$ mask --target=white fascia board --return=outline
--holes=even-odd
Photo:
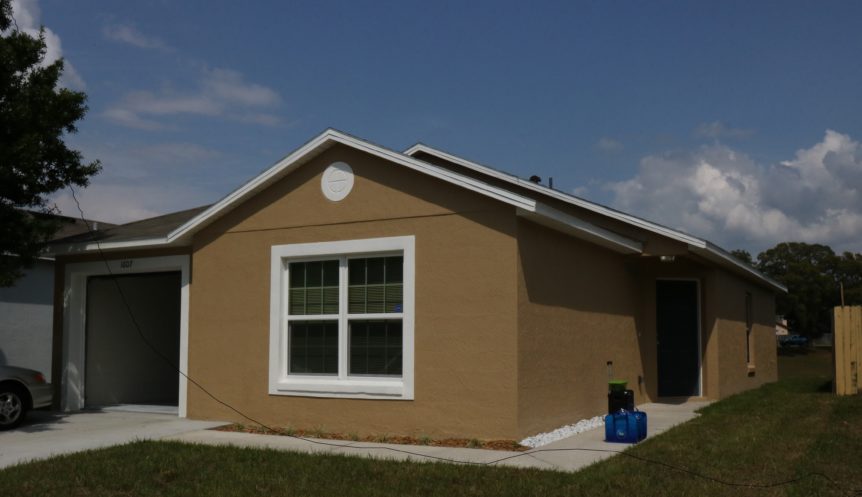
[[[66,244],[53,246],[45,252],[54,255],[65,255],[100,250],[105,252],[118,250],[152,248],[168,245],[171,243],[165,238],[140,239],[139,240],[116,242],[96,242],[96,241]],[[172,245],[184,245],[179,242]]]
[[[623,254],[640,254],[644,251],[642,243],[620,235],[553,208],[545,204],[537,203],[535,211],[531,212],[519,209],[516,213],[520,216],[559,231],[563,231],[576,237],[584,239]]]
[[[426,153],[478,172],[557,199],[562,201],[638,227],[690,245],[705,247],[707,242],[698,238],[598,204],[543,186],[468,160],[455,156],[420,143],[409,148],[404,153],[409,156],[419,152]]]
[[[736,258],[722,249],[708,242],[705,247],[689,246],[689,250],[694,253],[723,266],[743,272],[761,281],[771,288],[780,292],[787,293],[788,290],[786,286],[767,276],[741,261]]]
[[[335,143],[340,143],[459,186],[528,211],[535,210],[535,201],[530,199],[448,170],[359,139],[330,128],[230,194],[170,233],[167,238],[169,243],[192,233],[210,222],[221,213],[267,186],[311,158],[312,154]]]

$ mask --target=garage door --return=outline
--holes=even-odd
[[[166,356],[174,365],[179,363],[180,299],[180,272],[167,272],[117,276],[113,277],[104,276],[90,277],[87,282],[85,385],[85,403],[88,407],[128,404],[178,405],[178,373],[159,354]],[[135,327],[136,322],[152,347],[148,346]],[[124,300],[131,310],[131,316]]]

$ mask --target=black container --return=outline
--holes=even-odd
[[[618,412],[621,410],[634,411],[634,399],[633,390],[623,390],[619,391],[609,391],[608,396],[608,414],[613,414]]]

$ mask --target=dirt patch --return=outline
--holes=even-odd
[[[212,428],[219,431],[301,437],[362,442],[367,442],[410,445],[484,449],[507,451],[527,451],[530,447],[523,446],[513,440],[485,440],[456,438],[436,439],[426,437],[396,436],[386,435],[360,436],[351,434],[324,432],[320,430],[308,430],[285,428],[269,429],[258,426],[250,426],[239,423]]]

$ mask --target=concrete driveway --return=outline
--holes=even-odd
[[[17,429],[0,432],[0,468],[36,459],[42,459],[57,455],[110,446],[140,440],[173,437],[189,432],[208,429],[226,423],[205,421],[195,421],[179,418],[174,414],[133,412],[89,411],[70,413],[56,413],[44,411],[32,411],[23,425]]]

